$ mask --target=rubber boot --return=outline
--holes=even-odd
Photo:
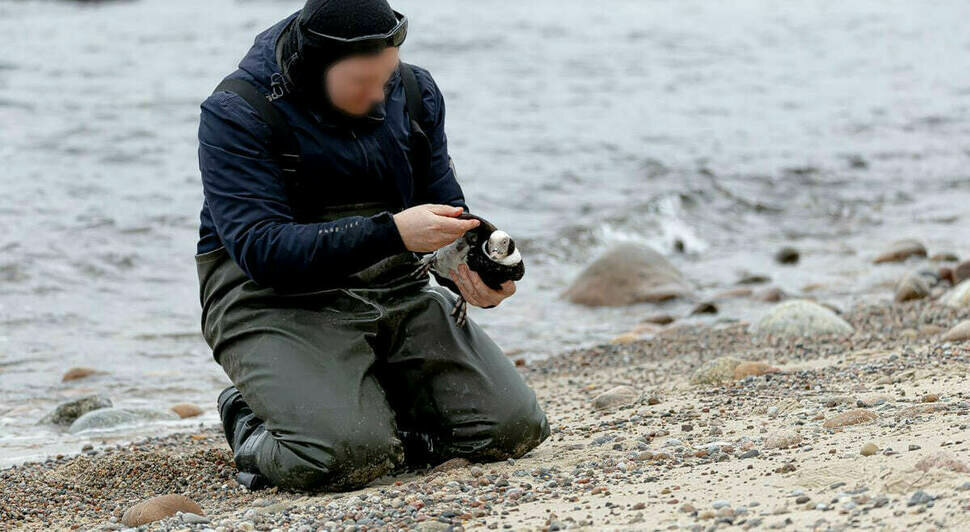
[[[259,472],[256,462],[256,453],[261,442],[267,435],[263,421],[257,417],[246,404],[236,386],[229,386],[220,394],[217,403],[224,430],[224,434],[233,453],[234,461],[239,472],[236,476],[237,481],[251,490],[261,489],[269,485],[267,479]]]

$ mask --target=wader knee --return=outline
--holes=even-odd
[[[506,415],[500,415],[494,427],[489,430],[491,442],[484,452],[493,459],[498,460],[521,457],[547,439],[551,432],[546,416],[537,404],[532,408],[510,412]]]
[[[259,459],[259,470],[276,485],[288,489],[306,491],[343,491],[359,489],[392,471],[404,461],[404,452],[400,440],[394,436],[378,435],[337,440],[330,446],[313,445],[301,440],[296,439],[278,438],[268,461]]]

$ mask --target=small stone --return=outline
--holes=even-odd
[[[946,333],[942,338],[943,341],[948,342],[962,342],[970,340],[970,320],[965,320],[955,326]]]
[[[733,377],[736,381],[751,376],[760,376],[771,373],[775,373],[779,371],[779,369],[763,362],[742,362],[734,368]]]
[[[933,501],[936,498],[921,490],[916,490],[911,497],[907,503],[907,506],[923,505]]]
[[[809,502],[811,498],[806,495],[802,495],[797,497],[795,501],[797,505],[798,504],[804,504]]]
[[[776,449],[793,447],[798,445],[804,440],[801,434],[797,432],[788,430],[784,430],[770,434],[766,439],[765,446],[766,449]]]
[[[864,423],[872,421],[878,418],[877,414],[868,410],[859,408],[847,411],[836,415],[830,418],[823,423],[823,428],[836,428]]]
[[[942,300],[945,305],[955,308],[964,308],[970,306],[970,280],[965,280],[954,287]]]
[[[615,345],[623,345],[632,343],[639,339],[639,335],[633,332],[628,332],[617,336],[611,339],[609,343]]]
[[[717,384],[728,381],[733,380],[735,368],[739,366],[743,361],[730,357],[719,357],[708,361],[695,371],[690,380],[691,383],[696,385],[703,384]]]
[[[853,332],[852,326],[836,314],[832,310],[812,301],[797,299],[778,304],[771,308],[753,327],[753,331],[759,334],[787,337],[810,336],[825,334],[832,334],[847,335]]]
[[[73,434],[84,430],[101,429],[109,429],[119,425],[142,422],[153,420],[162,420],[179,419],[174,413],[168,411],[137,407],[131,408],[122,408],[113,407],[109,408],[102,408],[88,412],[76,419],[68,428],[68,432]]]
[[[434,467],[429,473],[441,473],[467,467],[472,463],[468,460],[460,457],[450,459]]]
[[[172,412],[173,411],[181,418],[195,417],[203,413],[203,410],[197,405],[190,403],[179,403],[171,407]]]
[[[970,473],[970,467],[951,454],[944,451],[938,451],[923,458],[915,464],[915,468],[921,471],[927,472],[932,469],[942,469],[958,473]]]
[[[912,419],[927,414],[934,413],[940,411],[946,410],[946,405],[942,403],[924,403],[922,404],[917,404],[903,409],[896,413],[895,418],[898,419]]]
[[[927,257],[927,252],[924,246],[919,242],[913,239],[906,239],[897,241],[892,244],[872,261],[876,264],[891,262],[900,262],[914,256]]]
[[[718,310],[717,306],[711,302],[702,302],[697,305],[693,308],[689,314],[690,316],[701,314],[716,314]]]
[[[680,512],[685,513],[692,513],[696,512],[696,508],[692,505],[689,503],[683,503],[680,508]]]
[[[675,318],[668,314],[662,313],[649,315],[641,321],[645,323],[661,325],[666,325],[671,323],[675,321]]]
[[[879,450],[878,446],[874,443],[870,442],[862,446],[860,453],[863,456],[871,456],[876,454]]]
[[[959,257],[955,253],[951,252],[940,252],[936,253],[930,257],[930,260],[936,262],[955,262],[959,261]]]
[[[957,265],[953,270],[953,280],[954,284],[958,284],[970,278],[970,261],[964,261]]]
[[[859,398],[856,402],[857,406],[869,408],[884,404],[893,400],[892,396],[888,394],[871,394]]]
[[[917,272],[910,272],[901,279],[896,287],[894,298],[896,302],[903,302],[925,298],[930,295],[930,283],[928,283],[926,277]]]
[[[934,403],[939,401],[939,396],[936,394],[931,393],[924,395],[921,400],[924,403]]]
[[[129,508],[122,516],[122,524],[131,527],[136,527],[172,516],[180,511],[195,514],[200,516],[204,515],[201,507],[194,501],[180,494],[169,494],[154,497],[141,502]]]
[[[785,296],[783,290],[777,287],[769,287],[754,294],[754,298],[763,302],[780,302]]]
[[[613,388],[600,394],[593,399],[593,408],[597,410],[605,410],[614,409],[620,406],[632,403],[640,396],[631,386],[622,385]]]
[[[85,378],[91,375],[98,373],[97,369],[86,367],[73,367],[68,370],[62,377],[62,382]]]

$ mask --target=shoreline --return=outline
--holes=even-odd
[[[851,335],[787,339],[751,334],[746,323],[667,325],[651,338],[633,339],[571,351],[520,367],[546,411],[554,431],[548,440],[522,458],[507,462],[459,465],[447,471],[386,477],[356,492],[310,494],[268,490],[249,492],[234,482],[235,469],[220,426],[100,448],[83,454],[25,463],[0,471],[4,495],[0,508],[3,525],[26,530],[122,530],[121,517],[130,506],[153,496],[178,492],[199,503],[207,519],[202,523],[175,516],[146,525],[145,530],[351,529],[485,529],[546,530],[553,529],[626,530],[736,528],[901,528],[929,522],[940,528],[966,526],[965,509],[970,503],[970,385],[964,377],[970,365],[970,343],[946,343],[940,339],[947,330],[970,317],[970,309],[953,309],[934,301],[857,305],[842,315],[856,329]],[[721,356],[759,363],[743,365],[749,372],[697,385],[699,375]],[[863,456],[862,447],[875,443],[875,453]]]

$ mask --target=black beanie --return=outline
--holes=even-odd
[[[280,66],[292,89],[310,96],[327,110],[340,112],[332,106],[322,84],[323,74],[330,65],[351,54],[338,46],[329,46],[305,31],[306,28],[318,33],[345,38],[387,33],[397,24],[397,19],[387,0],[308,0],[297,17],[289,25],[279,41],[281,62]]]

